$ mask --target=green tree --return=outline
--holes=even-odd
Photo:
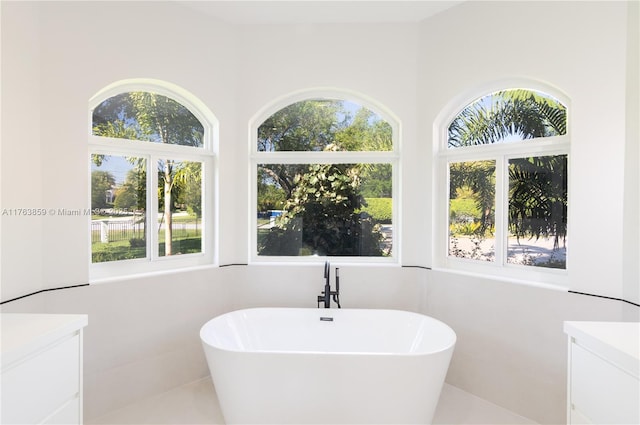
[[[335,139],[336,143],[342,147],[347,151],[387,151],[392,150],[392,128],[386,121],[382,120],[372,111],[366,108],[362,107],[356,111],[352,121],[348,115],[345,124],[337,128]]]
[[[177,199],[180,204],[184,205],[189,213],[194,215],[198,218],[202,216],[202,164],[199,162],[184,162],[184,169],[180,172],[176,178],[176,183],[179,189]]]
[[[116,196],[114,202],[114,207],[121,209],[136,210],[146,210],[146,170],[135,167],[127,172],[125,180],[121,186],[116,192]]]
[[[338,114],[341,110],[341,102],[331,100],[307,100],[292,104],[278,111],[272,115],[259,126],[258,131],[257,150],[267,152],[294,151],[321,151],[328,145],[334,141],[334,136],[337,129],[341,124],[338,120]],[[264,164],[259,173],[272,180],[285,192],[285,197],[289,198],[295,188],[294,177],[305,171],[307,165],[295,164]]]
[[[112,206],[107,201],[107,193],[113,189],[115,185],[115,177],[110,172],[99,170],[94,170],[91,174],[91,205],[92,209],[101,208],[107,208]]]
[[[259,211],[278,210],[283,209],[286,201],[286,196],[285,192],[274,180],[270,178],[265,169],[274,168],[271,166],[267,166],[258,168],[257,185],[259,195],[257,207]]]

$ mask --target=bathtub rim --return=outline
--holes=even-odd
[[[322,309],[299,307],[249,307],[229,311],[218,315],[210,319],[201,326],[199,333],[200,339],[203,344],[215,350],[232,353],[247,354],[276,354],[339,356],[369,356],[392,357],[415,357],[435,355],[446,352],[455,348],[457,341],[457,334],[449,325],[440,320],[428,315],[407,310],[379,308],[353,308],[331,309]],[[399,313],[423,317],[435,322],[438,326],[442,326],[450,332],[451,342],[442,348],[429,351],[409,352],[386,352],[364,351],[333,351],[303,350],[241,349],[221,347],[210,343],[203,336],[204,329],[213,321],[226,315],[239,314],[242,312],[255,311],[257,310],[317,310],[321,311],[330,310],[326,313],[331,315],[330,311],[375,311]]]

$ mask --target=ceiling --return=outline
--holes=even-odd
[[[224,0],[222,1],[179,1],[179,3],[202,13],[210,15],[227,22],[237,24],[307,24],[330,23],[383,23],[418,22],[463,2],[462,0],[439,1],[433,0],[414,0],[410,1],[400,0],[292,0],[279,1],[269,0]]]

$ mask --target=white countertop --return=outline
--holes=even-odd
[[[0,348],[2,369],[31,352],[35,351],[79,330],[88,324],[88,316],[83,314],[6,314],[0,314]]]
[[[578,344],[613,363],[637,377],[640,377],[640,322],[600,322],[578,321],[564,321],[564,331]]]

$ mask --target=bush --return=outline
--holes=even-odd
[[[392,224],[392,198],[367,198],[365,199],[367,206],[362,208],[362,211],[370,215],[375,222],[385,224]]]
[[[129,240],[130,246],[131,248],[135,248],[146,247],[146,240],[142,238],[132,238]]]

